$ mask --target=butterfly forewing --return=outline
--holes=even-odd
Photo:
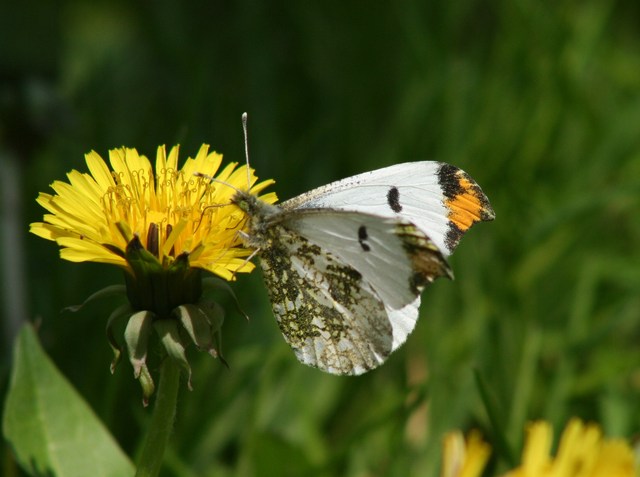
[[[476,182],[462,170],[445,163],[430,161],[399,164],[358,175],[328,184],[284,202],[281,206],[286,210],[309,208],[324,208],[356,211],[391,218],[399,218],[414,224],[427,234],[445,257],[451,254],[466,231],[475,223],[493,219],[495,215],[486,196]]]

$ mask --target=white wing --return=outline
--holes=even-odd
[[[464,233],[476,222],[493,219],[495,215],[486,196],[472,178],[462,170],[444,163],[426,161],[399,164],[354,176],[318,188],[280,204],[283,210],[326,208],[354,211],[411,222],[424,231],[446,257],[452,253]]]
[[[284,336],[301,362],[337,374],[360,374],[383,363],[389,354],[403,343],[416,324],[422,287],[440,276],[452,276],[445,258],[454,250],[462,235],[477,221],[494,219],[494,212],[480,187],[463,171],[447,164],[431,162],[401,164],[359,175],[321,187],[276,206],[266,204],[247,192],[237,192],[231,200],[250,216],[249,231],[243,234],[245,245],[259,251],[273,309]]]
[[[419,296],[423,286],[440,276],[450,276],[447,263],[433,243],[412,224],[354,212],[325,210],[304,210],[278,213],[265,231],[271,244],[261,252],[262,264],[274,311],[283,334],[301,362],[338,374],[359,374],[380,365],[391,352],[401,345],[414,327],[418,316]]]

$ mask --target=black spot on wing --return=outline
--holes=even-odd
[[[442,188],[444,196],[448,199],[453,199],[464,192],[464,188],[461,186],[460,181],[457,175],[460,170],[456,167],[446,163],[442,163],[437,173],[439,183]]]
[[[365,242],[368,238],[368,234],[365,226],[363,225],[359,227],[358,232],[358,240],[363,250],[367,252],[371,250],[371,249],[370,245]]]
[[[402,207],[399,201],[399,192],[398,188],[394,186],[390,188],[387,194],[387,202],[390,207],[394,212],[398,213],[402,211]]]
[[[450,220],[448,224],[448,229],[445,236],[445,245],[447,246],[448,250],[453,251],[457,246],[461,239],[464,234],[464,232],[452,222]]]

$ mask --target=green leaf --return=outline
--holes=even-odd
[[[135,468],[91,409],[50,360],[41,347],[32,327],[26,324],[19,335],[14,351],[12,376],[4,410],[3,433],[12,446],[18,461],[24,469],[33,475],[54,475],[58,477],[101,477],[134,475]]]

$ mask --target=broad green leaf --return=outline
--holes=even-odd
[[[87,404],[50,360],[41,347],[32,327],[27,325],[22,330],[16,342],[10,386],[4,409],[3,432],[6,439],[11,443],[17,459],[24,469],[33,475],[54,475],[58,477],[110,477],[133,476],[134,466]]]

